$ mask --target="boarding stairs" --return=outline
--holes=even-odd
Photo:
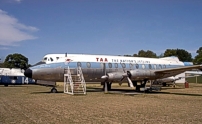
[[[77,68],[77,74],[71,74],[71,72],[69,66],[63,71],[65,71],[64,76],[64,93],[70,94],[73,95],[82,94],[86,94],[86,85],[82,71],[81,67],[79,65]]]

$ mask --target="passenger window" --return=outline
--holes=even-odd
[[[122,67],[122,68],[126,68],[126,67],[125,63],[121,63]]]
[[[133,64],[131,63],[129,64],[130,68],[133,68]]]
[[[152,69],[152,67],[150,63],[149,65],[149,69]]]
[[[139,70],[139,65],[138,64],[135,65],[137,70],[138,68]]]
[[[111,68],[112,68],[112,63],[108,63],[108,67]]]
[[[89,69],[91,66],[90,62],[87,62],[86,64]]]
[[[162,69],[162,65],[159,64],[159,68]]]
[[[163,68],[166,68],[166,65],[164,63]]]
[[[118,68],[118,64],[116,63],[114,63],[115,68]]]
[[[158,68],[157,67],[156,63],[154,66],[154,69]]]
[[[82,66],[81,62],[77,62],[77,66],[80,67]]]
[[[143,63],[142,68],[143,69],[145,69],[145,65]]]

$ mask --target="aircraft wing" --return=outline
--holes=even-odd
[[[155,73],[162,74],[166,74],[177,73],[181,73],[182,72],[191,70],[196,69],[200,69],[201,70],[202,69],[202,65],[194,65],[190,66],[186,66],[174,68],[170,68],[157,70],[156,69]]]

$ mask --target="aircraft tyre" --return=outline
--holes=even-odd
[[[110,91],[111,89],[111,87],[112,83],[108,82],[107,83],[107,90]],[[103,91],[105,91],[105,83],[103,86]]]
[[[136,85],[136,91],[139,92],[140,92],[141,87],[142,88],[146,88],[145,87],[147,81],[145,79],[144,83],[139,84],[141,85]]]
[[[166,86],[166,82],[163,82],[162,84],[165,88]]]
[[[136,85],[136,91],[139,92],[140,92],[141,85]]]
[[[57,90],[54,86],[51,90],[51,93],[57,93]]]

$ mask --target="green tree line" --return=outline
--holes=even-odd
[[[163,53],[158,56],[157,55],[157,54],[152,51],[148,50],[147,51],[143,50],[140,50],[136,55],[136,53],[132,55],[125,55],[123,56],[137,57],[141,57],[156,58],[160,58],[165,57],[174,56],[178,57],[180,61],[187,62],[193,62],[195,64],[202,64],[202,47],[201,47],[196,51],[197,55],[193,58],[192,57],[191,53],[190,53],[187,51],[183,49],[166,49],[164,53]]]

